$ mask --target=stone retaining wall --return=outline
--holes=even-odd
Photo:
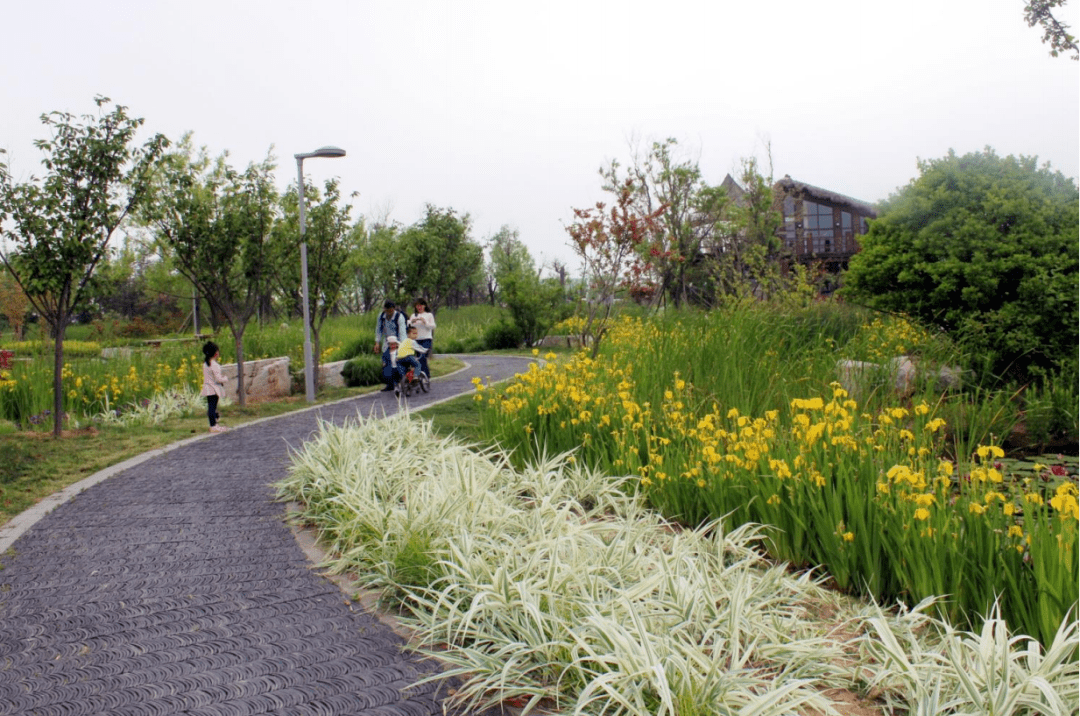
[[[915,390],[917,380],[931,378],[937,391],[958,390],[962,382],[962,372],[960,368],[949,366],[920,366],[908,356],[900,356],[891,359],[884,365],[875,363],[849,360],[840,360],[837,364],[837,380],[856,402],[862,402],[876,383],[889,385],[895,394],[902,397],[908,397]]]
[[[533,346],[539,348],[550,347],[556,347],[579,348],[581,345],[581,337],[577,335],[548,335],[543,338]]]
[[[292,393],[292,377],[289,370],[290,361],[288,356],[245,362],[246,390],[248,400],[271,400],[288,396]],[[345,383],[341,372],[346,360],[319,365],[317,381],[320,387],[344,387]],[[226,387],[226,395],[235,400],[237,393],[237,364],[222,364],[222,371],[228,380]],[[303,378],[301,377],[301,393]]]
[[[338,361],[319,365],[317,383],[320,387],[345,387],[344,378],[341,373],[343,367],[347,361]]]
[[[246,397],[250,400],[272,400],[290,395],[292,391],[292,380],[289,370],[289,357],[279,357],[252,361],[244,361]],[[225,389],[228,397],[235,400],[237,396],[237,363],[221,365],[222,372],[228,380]]]

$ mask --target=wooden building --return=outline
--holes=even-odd
[[[835,275],[846,269],[851,256],[858,252],[859,246],[856,237],[867,233],[867,220],[877,217],[877,211],[873,205],[856,199],[795,180],[786,175],[774,184],[774,195],[781,206],[783,221],[778,232],[792,260],[805,264],[814,264]]]

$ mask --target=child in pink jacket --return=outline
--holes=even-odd
[[[225,396],[225,387],[227,380],[223,375],[219,364],[220,352],[218,346],[210,340],[203,347],[204,358],[203,373],[203,386],[200,394],[207,398],[209,429],[212,433],[223,432],[228,429],[223,425],[218,424],[219,415],[217,409],[219,399]]]

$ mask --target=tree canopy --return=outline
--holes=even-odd
[[[1080,197],[1074,181],[1028,157],[999,157],[989,147],[982,152],[919,162],[920,175],[888,200],[862,240],[862,251],[852,258],[841,295],[863,301],[878,309],[901,312],[941,327],[963,342],[974,354],[988,358],[999,375],[1027,376],[1033,368],[1051,368],[1075,353],[1078,340],[1077,258]]]
[[[592,342],[594,355],[598,352],[600,342],[608,328],[617,292],[640,284],[647,270],[641,260],[642,248],[651,238],[662,231],[659,221],[663,208],[659,207],[649,213],[641,214],[635,205],[636,187],[633,179],[625,179],[616,192],[616,203],[609,208],[604,202],[597,202],[592,209],[572,209],[576,220],[565,227],[571,239],[571,246],[581,261],[586,285],[582,334],[583,343]]]
[[[662,142],[653,142],[645,156],[635,154],[623,180],[620,175],[620,165],[616,160],[600,170],[604,189],[617,196],[625,184],[632,184],[635,209],[642,216],[656,213],[656,220],[649,238],[638,250],[644,274],[637,288],[638,295],[647,296],[655,302],[670,298],[676,307],[687,301],[691,280],[690,268],[699,259],[703,244],[713,239],[726,199],[724,192],[717,187],[710,186],[704,181],[697,160],[680,153],[677,139],[669,138]]]
[[[1080,47],[1077,46],[1075,37],[1068,31],[1069,26],[1056,18],[1053,13],[1054,8],[1064,6],[1067,0],[1027,0],[1024,9],[1024,16],[1028,25],[1032,27],[1039,25],[1044,31],[1042,42],[1050,45],[1050,56],[1057,57],[1061,52],[1070,51],[1074,54],[1070,57],[1075,61],[1080,60]]]
[[[504,225],[487,242],[490,258],[488,270],[488,291],[493,304],[497,301],[506,306],[523,342],[527,345],[531,345],[544,336],[549,328],[563,316],[566,305],[564,286],[556,279],[542,279],[527,246],[522,242],[516,229]]]
[[[242,336],[270,282],[270,233],[277,217],[278,197],[273,185],[273,157],[239,172],[227,165],[225,156],[210,161],[204,150],[196,153],[186,140],[179,150],[168,155],[162,165],[157,196],[146,216],[152,223],[163,246],[172,254],[178,270],[193,283],[218,314],[224,317],[233,335],[239,376],[243,376]],[[238,381],[240,405],[247,403],[243,379]]]
[[[145,198],[150,170],[169,141],[158,133],[141,147],[134,146],[135,135],[144,120],[129,117],[121,104],[106,112],[102,108],[112,100],[99,96],[94,99],[100,114],[78,117],[66,112],[53,112],[40,117],[53,136],[34,143],[44,154],[42,161],[47,173],[43,180],[34,179],[20,184],[12,183],[6,166],[0,163],[0,224],[11,218],[11,228],[4,232],[16,247],[0,257],[39,315],[51,326],[54,339],[54,435],[60,436],[62,425],[62,390],[63,344],[66,328],[113,236],[120,225]]]
[[[305,188],[306,216],[304,240],[308,247],[309,303],[312,336],[314,373],[318,375],[321,350],[321,327],[330,314],[338,309],[354,269],[351,262],[356,234],[350,221],[351,205],[342,203],[338,179],[327,179],[321,193],[317,187]],[[282,215],[272,229],[272,252],[273,273],[281,295],[294,299],[298,314],[302,312],[299,216],[299,195],[295,184],[281,198]]]
[[[459,216],[453,208],[442,209],[429,204],[425,209],[425,216],[419,222],[405,230],[400,239],[398,254],[403,261],[400,267],[405,278],[401,287],[409,297],[426,296],[432,310],[455,302],[471,287],[479,287],[482,283],[483,261],[483,247],[471,237],[471,217],[467,214]]]

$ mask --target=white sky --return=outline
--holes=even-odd
[[[634,140],[642,147],[671,136],[701,163],[707,182],[718,183],[746,157],[771,144],[774,172],[874,203],[917,175],[916,160],[995,147],[999,154],[1035,155],[1075,179],[1080,161],[1080,62],[1050,56],[1039,31],[1022,21],[1023,0],[854,0],[743,2],[728,0],[485,2],[474,1],[264,0],[109,0],[92,4],[81,0],[3,1],[0,65],[0,143],[16,181],[43,171],[32,140],[46,136],[38,116],[51,110],[93,114],[93,96],[104,94],[147,121],[143,129],[177,139],[188,130],[215,155],[226,149],[237,168],[262,159],[273,145],[281,188],[296,179],[294,154],[333,144],[347,149],[346,158],[306,160],[309,182],[340,176],[344,195],[356,191],[355,213],[411,224],[421,218],[425,202],[472,214],[475,238],[482,241],[505,224],[516,227],[538,262],[558,258],[576,266],[563,226],[572,220],[571,207],[585,208],[604,198],[596,169],[612,159],[627,163]],[[1073,0],[1059,16],[1080,35],[1080,0]]]

